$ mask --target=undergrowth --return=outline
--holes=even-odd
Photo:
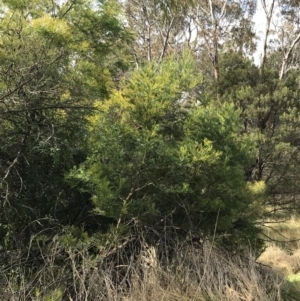
[[[136,233],[121,239],[114,237],[108,237],[104,247],[97,247],[97,239],[88,237],[77,239],[69,237],[56,237],[50,242],[41,244],[39,240],[32,241],[31,250],[26,254],[7,254],[6,259],[1,262],[1,294],[0,300],[21,301],[29,300],[36,301],[98,301],[102,300],[111,301],[174,301],[206,301],[223,300],[238,301],[242,300],[269,301],[283,300],[283,293],[286,287],[286,281],[277,273],[270,268],[256,262],[255,257],[251,253],[243,251],[233,253],[217,246],[209,239],[190,240],[172,239],[172,243],[162,246],[162,240],[151,244],[142,233]]]

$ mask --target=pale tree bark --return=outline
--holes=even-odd
[[[265,13],[266,19],[266,26],[265,33],[263,41],[263,50],[261,55],[260,68],[260,76],[264,75],[263,74],[266,60],[267,53],[268,39],[270,31],[271,23],[271,22],[273,15],[275,3],[276,0],[271,0],[271,2],[268,7],[267,1],[265,0],[261,0],[261,2],[263,9]]]
[[[292,42],[285,53],[282,63],[281,69],[280,72],[279,79],[282,80],[285,75],[292,67],[291,65],[289,68],[288,64],[294,50],[294,49],[299,42],[300,40],[300,32]]]
[[[282,63],[279,75],[280,79],[284,79],[284,78],[290,70],[295,68],[299,68],[300,56],[299,49],[300,43],[300,4],[299,0],[278,0],[280,4],[281,10],[282,21],[281,22],[281,34],[279,37],[281,50],[283,53]]]
[[[299,58],[296,50],[300,40],[300,33],[299,20],[300,16],[299,5],[286,0],[281,1],[279,0],[260,0],[266,17],[266,24],[261,57],[260,66],[260,76],[262,77],[264,70],[268,51],[277,51],[282,53],[282,61],[280,62],[281,66],[278,71],[280,80],[282,80],[287,73],[296,66],[298,65]],[[272,39],[278,43],[277,46],[272,49],[268,41],[271,31],[273,29]],[[289,13],[281,11],[286,8]]]
[[[220,16],[217,21],[215,17],[214,13],[212,0],[209,0],[209,4],[211,19],[211,21],[213,25],[213,45],[212,56],[214,71],[214,75],[216,80],[218,80],[219,76],[219,61],[218,42],[220,34],[220,33],[218,28],[224,17],[226,12],[226,8],[228,0],[224,1],[221,12]]]
[[[147,5],[143,0],[142,5],[142,7],[145,23],[146,30],[147,34],[146,38],[145,38],[147,42],[147,57],[148,61],[151,61],[152,59],[152,51],[151,46],[152,48],[151,41],[151,27],[154,25],[155,21],[150,20],[148,13],[148,10]]]

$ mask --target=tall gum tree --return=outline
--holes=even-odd
[[[274,52],[278,52],[278,58],[280,61],[280,67],[278,71],[280,80],[282,80],[289,71],[297,66],[299,60],[298,53],[299,44],[300,40],[299,25],[300,11],[299,7],[300,3],[298,1],[290,0],[261,0],[261,5],[263,9],[266,21],[262,46],[260,66],[260,72],[263,73],[266,61],[269,55]]]
[[[126,18],[130,27],[136,31],[136,40],[132,47],[136,60],[136,64],[138,65],[144,61],[160,61],[169,54],[180,53],[180,45],[184,44],[186,40],[186,34],[190,35],[187,40],[191,39],[191,33],[189,28],[186,28],[187,24],[186,18],[191,1],[179,2],[181,1],[171,1],[143,0],[141,1],[129,0],[124,2],[124,9]]]
[[[246,36],[241,33],[250,30],[247,34],[251,33],[251,18],[255,12],[256,6],[256,1],[239,1],[217,0],[210,0],[208,1],[197,1],[193,2],[194,8],[191,7],[191,15],[192,21],[196,26],[196,37],[197,41],[195,44],[196,47],[203,45],[206,49],[212,63],[214,74],[216,81],[219,77],[219,53],[226,41],[231,40],[231,39],[236,42],[232,44],[237,47],[240,51],[244,52],[249,45],[251,50],[251,39],[245,39]],[[227,43],[227,48],[229,47],[230,43]]]
[[[130,26],[136,30],[137,36],[133,50],[138,60],[160,60],[169,53],[181,53],[183,49],[188,48],[194,52],[194,56],[198,58],[199,62],[208,61],[209,68],[213,70],[212,75],[216,80],[219,76],[219,51],[224,47],[229,48],[236,47],[242,52],[254,50],[254,45],[251,39],[253,36],[251,21],[256,8],[256,1],[238,1],[220,0],[198,1],[171,1],[143,0],[142,5],[138,2],[131,0],[127,0],[124,4],[126,17]]]

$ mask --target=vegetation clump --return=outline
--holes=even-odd
[[[299,89],[299,27],[300,9],[298,1],[280,0],[261,1],[266,20],[260,62],[254,62],[259,46],[253,24],[257,1],[224,0],[191,1],[129,0],[66,1],[46,0],[2,0],[0,6],[0,299],[29,301],[64,300],[248,300],[267,301],[296,299],[299,268],[298,220],[288,218],[299,213],[300,122]],[[276,30],[272,27],[276,18]]]

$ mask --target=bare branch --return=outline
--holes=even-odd
[[[164,58],[167,48],[169,40],[170,34],[171,28],[172,30],[173,23],[175,19],[175,17],[173,16],[169,25],[167,29],[167,33],[164,39],[163,47],[160,57],[159,61],[160,61]]]
[[[295,47],[298,43],[300,40],[300,32],[292,42],[290,46],[285,54],[282,64],[282,65],[279,78],[280,80],[283,79],[284,75],[292,68],[288,68],[287,66],[290,58]]]

